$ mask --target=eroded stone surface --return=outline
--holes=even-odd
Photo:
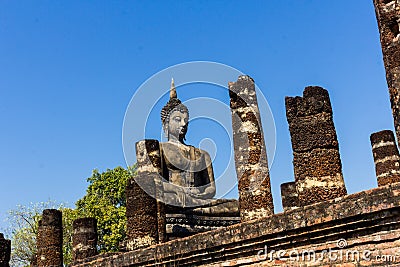
[[[9,264],[11,253],[11,240],[5,239],[3,234],[1,232],[0,235],[0,266],[3,267],[7,267],[11,266]]]
[[[400,183],[398,183],[350,195],[340,198],[307,206],[255,220],[229,226],[223,229],[218,229],[131,252],[93,257],[75,267],[141,266],[255,266],[399,266],[400,258],[396,257],[390,261],[382,261],[376,256],[385,255],[397,255],[400,248],[399,236],[400,232]],[[287,254],[293,250],[302,251],[315,251],[316,261],[298,259],[290,261],[287,257],[281,260],[270,260],[264,257],[265,246],[271,252],[284,250]],[[340,250],[345,255],[347,251],[355,251],[361,253],[366,250],[370,251],[370,258],[357,260],[344,257],[336,261],[329,258],[325,251],[329,249],[334,250],[340,255]],[[348,244],[341,250],[337,246],[339,239]]]
[[[88,257],[96,256],[97,252],[97,242],[98,238],[97,231],[97,220],[94,218],[78,218],[73,223],[73,234],[72,238],[73,250],[73,262],[77,262]]]
[[[254,80],[248,76],[239,76],[238,81],[229,83],[230,105],[231,109],[236,172],[238,177],[239,201],[239,207],[241,218],[244,221],[268,216],[273,214],[273,202],[271,192],[269,171],[263,134],[256,94]]]
[[[42,217],[39,223],[37,238],[37,263],[38,267],[59,266],[63,266],[63,259],[62,246],[63,244],[62,215],[61,211],[54,209],[45,209],[43,212]]]
[[[149,139],[145,140],[141,140],[136,143],[137,167],[138,167],[137,171],[139,175],[145,176],[150,174],[149,179],[152,177],[154,180],[155,191],[150,191],[155,193],[152,197],[156,197],[157,215],[157,222],[158,242],[166,242],[165,217],[165,209],[164,192],[162,178],[162,161],[160,151],[160,145],[157,140]],[[132,205],[136,205],[133,202]]]
[[[281,184],[280,189],[281,187],[281,192],[282,204],[284,211],[288,211],[295,208],[299,207],[298,200],[298,194],[295,182],[289,182]]]
[[[400,182],[400,157],[398,149],[396,145],[395,138],[393,132],[389,130],[386,130],[374,133],[370,136],[375,166],[376,174],[378,182],[378,186],[382,186],[393,183]]]
[[[295,180],[298,196],[298,205],[303,206],[327,200],[346,195],[346,189],[344,183],[337,136],[332,117],[332,108],[327,90],[316,86],[305,87],[302,97],[286,97],[286,111],[293,151],[293,160]]]
[[[127,227],[127,236],[126,249],[131,250],[152,245],[158,243],[158,229],[157,206],[157,200],[151,196],[151,193],[154,197],[155,193],[154,173],[142,173],[128,180],[126,190],[126,205]]]

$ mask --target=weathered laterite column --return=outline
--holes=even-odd
[[[274,212],[266,150],[255,88],[254,80],[248,76],[239,76],[237,82],[229,82],[230,107],[231,109],[236,172],[238,177],[239,201],[239,205],[241,220],[245,221],[267,216],[272,215]]]
[[[0,233],[0,267],[7,267],[11,266],[9,264],[11,253],[11,241],[4,238],[4,237],[3,233]]]
[[[290,132],[294,158],[293,159],[295,180],[299,197],[299,205],[303,206],[343,196],[347,194],[342,173],[342,169],[336,132],[333,122],[331,105],[328,92],[324,89],[316,86],[306,87],[303,93],[303,97],[286,97],[286,113]]]
[[[94,218],[80,218],[73,221],[73,237],[72,235],[73,243],[73,262],[76,263],[80,260],[86,259],[86,258],[94,256],[97,254],[97,243],[98,239],[97,230],[97,220]]]
[[[378,186],[382,186],[393,183],[400,182],[400,157],[398,149],[396,145],[395,138],[393,132],[389,130],[384,130],[379,132],[371,134],[370,139],[372,147],[375,166],[376,174],[378,182]]]
[[[161,163],[160,146],[159,141],[151,139],[146,139],[148,140],[143,140],[136,143],[137,169],[137,173],[143,176],[149,175],[148,176],[154,177],[155,187],[155,196],[157,200],[157,220],[158,242],[161,243],[166,241],[166,224],[165,205],[163,201],[162,169]]]
[[[37,254],[36,254],[32,255],[32,256],[30,260],[30,265],[28,266],[33,267],[38,267],[37,262]]]
[[[136,143],[136,151],[138,166],[137,177],[128,180],[126,191],[127,242],[126,246],[128,250],[133,250],[138,248],[145,247],[158,243],[159,239],[159,217],[160,209],[157,204],[156,195],[156,180],[159,179],[158,168],[160,167],[159,154],[159,144],[157,140],[143,140]],[[151,161],[158,162],[155,167]]]
[[[284,211],[288,211],[295,208],[299,207],[298,202],[298,195],[296,186],[295,182],[289,182],[281,184],[280,189],[281,187],[281,192],[282,204]]]
[[[126,190],[126,202],[127,230],[127,238],[126,247],[128,250],[132,250],[153,245],[158,242],[157,219],[157,206],[156,199],[149,195],[148,192],[155,189],[154,180],[148,178],[152,177],[144,176],[139,174],[134,178],[128,179]]]
[[[400,0],[374,0],[374,2],[377,20],[380,33],[380,38],[386,74],[387,83],[389,88],[390,99],[394,121],[395,128],[398,142],[400,141],[400,35],[399,31],[400,19]]]
[[[62,215],[61,211],[54,209],[45,209],[42,214],[42,218],[39,222],[38,232],[37,237],[37,263],[38,267],[63,266],[62,241],[63,241],[62,226]]]

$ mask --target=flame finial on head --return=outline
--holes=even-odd
[[[171,81],[170,94],[170,98],[166,105],[162,108],[161,113],[161,117],[163,124],[164,125],[168,117],[170,112],[176,107],[181,104],[181,101],[178,99],[173,77]]]
[[[171,82],[170,95],[170,99],[175,99],[177,98],[176,87],[175,89],[174,79],[172,78]]]

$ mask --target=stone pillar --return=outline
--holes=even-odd
[[[295,182],[287,182],[280,185],[281,190],[282,204],[284,211],[288,211],[295,208],[299,207],[298,202],[298,195],[296,186]]]
[[[157,204],[156,199],[146,193],[153,187],[155,187],[154,180],[150,181],[150,177],[138,174],[137,176],[128,180],[126,190],[126,202],[127,230],[127,239],[126,248],[129,250],[134,250],[138,248],[145,247],[156,244],[158,241],[158,235]],[[144,190],[143,187],[147,187]]]
[[[32,255],[32,256],[30,260],[30,265],[28,266],[32,267],[36,267],[38,266],[37,263],[37,255],[36,254]]]
[[[236,171],[238,178],[239,200],[239,205],[241,220],[245,221],[267,216],[272,215],[274,212],[266,150],[255,88],[254,80],[248,76],[239,76],[237,82],[229,82],[230,105],[232,116],[233,137]]]
[[[395,142],[395,138],[393,132],[389,130],[384,130],[379,132],[371,134],[370,139],[372,147],[373,154],[375,166],[376,174],[378,182],[378,186],[382,186],[393,183],[400,182],[400,157],[398,149]]]
[[[42,214],[42,218],[39,222],[38,232],[37,237],[37,263],[38,267],[60,266],[61,267],[63,266],[63,262],[62,245],[63,240],[62,227],[62,215],[61,211],[54,209],[45,209]]]
[[[80,260],[86,259],[86,258],[94,256],[97,254],[97,243],[98,239],[97,230],[97,220],[94,218],[80,218],[73,221],[73,234],[72,238],[73,246],[73,262],[76,263]]]
[[[153,166],[152,161],[157,158],[157,149],[159,152],[159,144],[157,140],[144,140],[136,143],[136,150],[138,165],[138,172],[136,176],[128,180],[126,191],[127,240],[126,247],[129,250],[134,250],[138,248],[145,247],[158,243],[159,238],[158,231],[158,227],[159,221],[158,216],[159,210],[155,196],[156,196],[156,180],[160,178],[156,167]]]
[[[3,233],[0,233],[0,267],[7,267],[11,266],[9,264],[11,253],[11,241],[4,238],[4,237]]]
[[[157,220],[158,242],[161,243],[166,241],[166,223],[165,206],[163,196],[162,175],[162,171],[160,150],[160,146],[157,140],[148,139],[146,140],[142,140],[136,143],[137,169],[137,174],[144,176],[148,175],[154,177],[154,180],[156,188],[155,192],[157,201]]]
[[[381,43],[386,74],[387,83],[389,88],[390,99],[396,133],[398,143],[400,140],[400,35],[399,31],[400,19],[400,0],[374,0],[374,4],[375,8],[378,25],[380,33],[380,39]]]
[[[342,173],[342,169],[336,132],[332,118],[332,110],[328,92],[323,88],[315,86],[306,87],[303,93],[303,97],[286,97],[286,111],[293,151],[293,157],[294,173],[297,190],[299,197],[299,205],[303,206],[343,196],[347,194]]]

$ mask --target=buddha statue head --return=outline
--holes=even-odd
[[[164,131],[169,141],[183,143],[187,132],[189,119],[189,113],[188,109],[177,97],[176,89],[174,83],[173,78],[171,82],[170,94],[170,98],[166,105],[162,108],[161,113],[161,118]]]

